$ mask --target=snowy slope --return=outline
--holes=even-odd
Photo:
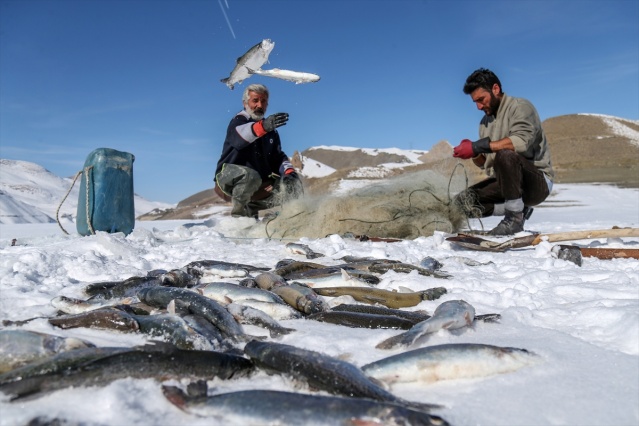
[[[68,196],[60,208],[59,217],[75,221],[80,185],[80,178],[76,181],[71,190],[73,178],[60,178],[39,165],[29,162],[16,160],[0,159],[0,223],[50,223],[56,221],[56,212],[68,192]],[[135,194],[134,204],[136,217],[156,208],[163,208],[172,207],[169,204],[149,201]]]

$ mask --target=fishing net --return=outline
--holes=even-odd
[[[436,231],[453,232],[467,221],[457,203],[452,202],[453,195],[464,189],[468,183],[463,176],[445,176],[433,170],[425,170],[386,179],[364,187],[353,189],[343,194],[335,195],[311,196],[306,195],[298,199],[286,202],[275,210],[277,216],[265,219],[251,227],[248,233],[255,237],[284,238],[322,238],[331,234],[392,238],[411,239],[423,236],[430,236]]]

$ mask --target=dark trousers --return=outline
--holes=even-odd
[[[495,204],[502,204],[507,200],[515,200],[521,198],[525,206],[536,206],[545,200],[549,194],[549,190],[544,173],[534,166],[533,162],[526,159],[512,150],[501,150],[496,152],[495,159],[493,166],[494,175],[472,186],[458,194],[455,201],[469,217],[484,217],[493,215]]]

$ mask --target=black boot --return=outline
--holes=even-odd
[[[487,234],[494,236],[501,236],[512,235],[523,230],[525,219],[523,211],[517,212],[506,210],[504,219],[494,228]]]

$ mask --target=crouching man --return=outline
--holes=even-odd
[[[235,217],[258,217],[258,211],[274,207],[301,195],[303,189],[301,180],[289,160],[288,156],[282,151],[280,138],[276,129],[286,124],[289,117],[287,113],[277,113],[264,118],[268,106],[269,90],[262,84],[251,84],[245,90],[242,98],[244,109],[234,116],[229,125],[220,158],[217,165],[215,176],[215,192],[223,199],[232,203],[231,215]]]
[[[504,93],[499,79],[492,71],[483,68],[475,71],[467,78],[463,90],[485,114],[480,123],[479,130],[480,139],[474,142],[465,139],[455,148],[452,156],[463,159],[472,159],[475,165],[484,169],[489,177],[460,193],[456,198],[456,203],[468,217],[504,216],[504,219],[488,234],[498,236],[510,235],[524,230],[525,220],[529,218],[534,206],[543,202],[551,192],[554,175],[549,148],[538,113],[532,104],[526,99],[511,97]]]

